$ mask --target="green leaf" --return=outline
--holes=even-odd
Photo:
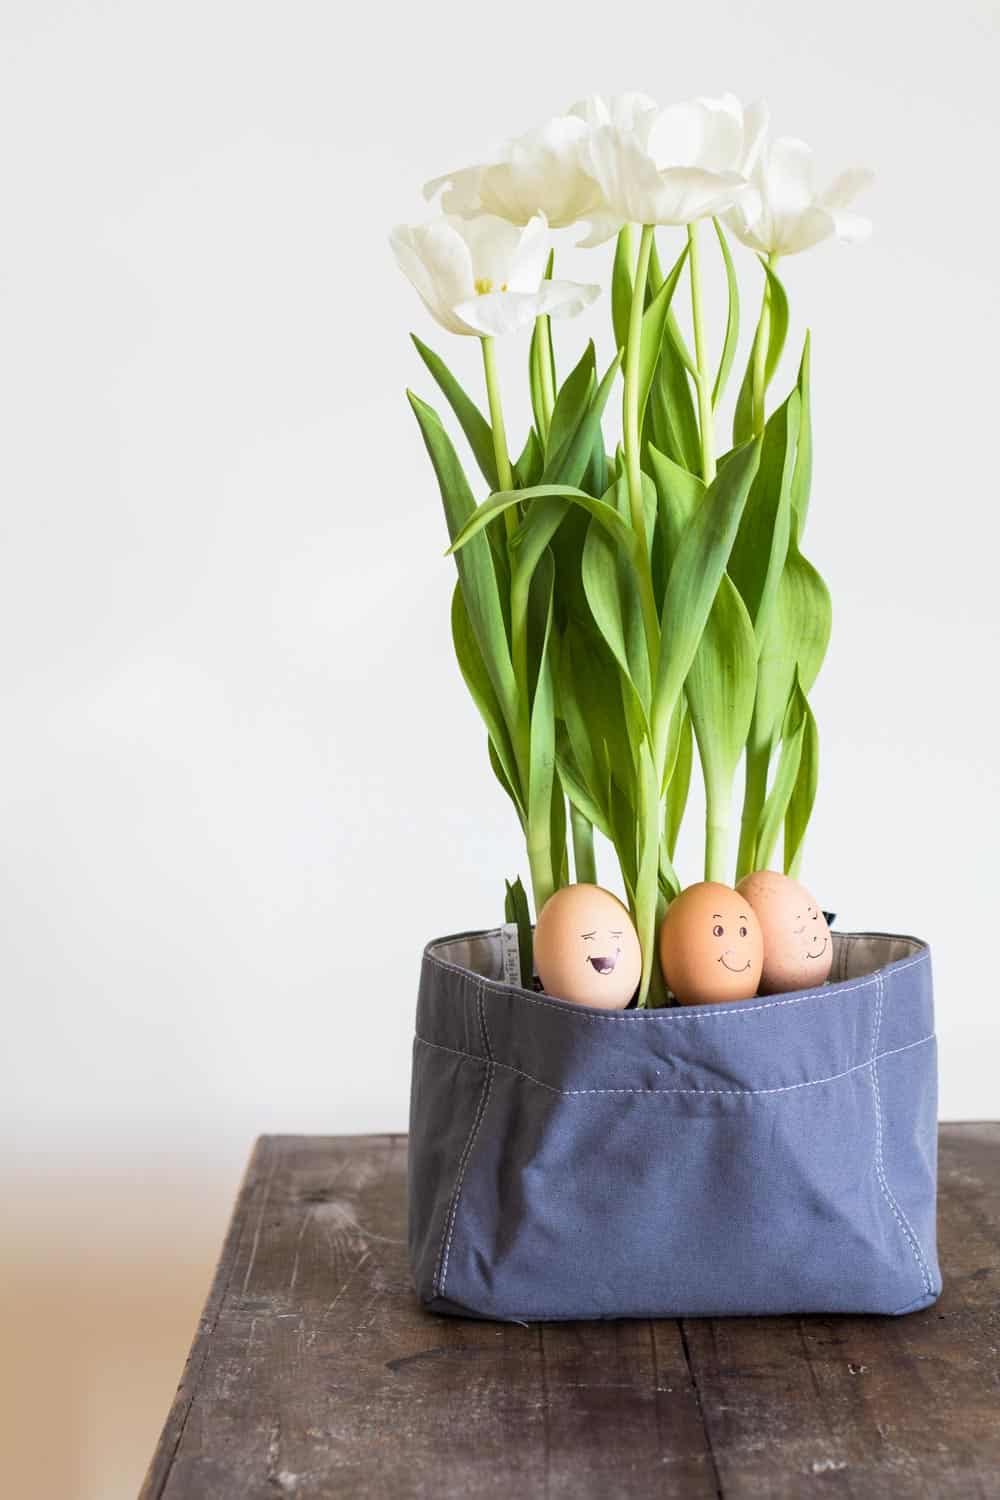
[[[461,584],[457,582],[452,598],[451,621],[454,649],[462,676],[488,731],[491,751],[496,760],[498,778],[513,802],[523,825],[525,812],[524,802],[520,793],[515,754],[503,713],[473,631],[463,597]]]
[[[713,217],[713,222],[719,241],[725,266],[728,294],[728,307],[726,333],[719,367],[712,390],[712,403],[713,409],[717,406],[725,390],[738,344],[740,319],[739,290],[732,258],[725,233],[718,219]]]
[[[686,244],[680,255],[643,315],[640,341],[638,395],[638,421],[641,429],[654,375],[661,358],[667,317],[670,310],[670,305],[688,253],[688,248]]]
[[[664,342],[649,397],[647,429],[649,442],[682,467],[693,472],[700,472],[701,462],[700,439],[695,405],[687,370],[673,339],[669,336]],[[672,321],[668,318],[668,332]]]
[[[636,566],[640,566],[640,540],[613,506],[572,486],[546,483],[522,490],[499,492],[481,503],[454,538],[446,554],[459,553],[497,516],[507,509],[522,502],[527,503],[552,497],[581,507],[598,520],[620,544]]]
[[[783,726],[781,748],[777,771],[770,791],[765,802],[759,825],[756,847],[757,868],[769,868],[778,835],[788,810],[799,772],[805,734],[806,715],[811,715],[804,695],[796,681],[790,699]]]
[[[589,408],[592,392],[596,384],[596,360],[594,343],[590,340],[581,358],[569,375],[558,393],[553,411],[549,435],[545,447],[545,463],[550,466],[554,457],[567,447]]]
[[[800,412],[797,449],[791,493],[792,505],[795,523],[794,534],[799,541],[804,533],[811,489],[813,458],[813,442],[811,416],[810,371],[811,359],[810,336],[807,332],[798,374],[797,387],[800,398]]]
[[[513,883],[506,881],[505,922],[516,924],[518,932],[521,986],[531,990],[533,982],[533,935],[528,897],[519,876]]]
[[[519,802],[519,796],[505,770],[492,739],[488,737],[487,742],[489,762],[500,785],[515,806],[523,832],[524,828],[524,817]]]
[[[651,696],[651,675],[639,602],[638,581],[633,565],[604,529],[592,520],[589,528],[582,559],[582,575],[584,590],[594,620],[634,693],[642,723],[646,722]]]
[[[734,445],[746,442],[753,433],[753,378],[754,350],[760,336],[761,326],[766,314],[768,319],[768,342],[765,360],[764,390],[765,394],[777,367],[784,348],[789,322],[789,305],[783,285],[762,257],[758,257],[765,272],[765,298],[746,369],[738,396],[734,418],[733,435]]]
[[[592,454],[595,442],[601,431],[601,423],[606,404],[611,392],[620,363],[620,355],[616,355],[593,395],[582,419],[560,449],[551,459],[547,459],[541,483],[558,482],[574,486],[579,485]]]
[[[805,717],[798,773],[785,815],[784,842],[784,872],[797,878],[800,870],[805,837],[815,800],[818,782],[819,750],[818,730],[809,705],[804,703]]]
[[[539,323],[537,318],[532,333],[529,348],[529,392],[535,428],[543,437],[547,430],[547,422],[543,392],[542,373],[542,360],[546,358]]]
[[[684,468],[652,446],[649,455],[657,494],[659,527],[663,535],[667,560],[672,563],[686,527],[704,500],[706,487],[699,475]]]
[[[647,737],[639,743],[638,781],[639,791],[638,816],[636,822],[637,850],[637,872],[634,903],[634,916],[642,953],[642,972],[637,1005],[644,1007],[647,1003],[653,964],[657,962],[656,943],[656,898],[659,887],[659,876],[661,861],[661,835],[659,786],[652,747]]]
[[[550,838],[554,889],[558,889],[568,884],[570,880],[567,832],[566,798],[557,773],[553,775]]]
[[[794,389],[787,399],[772,415],[765,427],[759,468],[741,521],[728,569],[742,596],[752,621],[759,646],[764,639],[785,563],[791,531],[791,487],[798,431],[799,397]]]
[[[459,578],[471,628],[507,725],[516,724],[517,694],[506,627],[490,545],[485,537],[478,536],[456,556]],[[408,397],[417,419],[438,480],[449,534],[453,544],[458,536],[472,521],[477,512],[463,469],[436,412],[409,391]]]
[[[498,479],[491,426],[477,406],[465,392],[442,359],[415,335],[410,335],[417,351],[448,401],[461,426],[480,469],[491,491],[498,489]]]
[[[572,622],[565,631],[555,665],[558,676],[557,707],[565,725],[572,774],[579,783],[585,799],[566,781],[567,792],[581,810],[616,845],[612,823],[612,803],[609,778],[631,804],[633,796],[633,745],[629,738],[622,698],[622,679],[618,667],[590,619]],[[634,839],[634,819],[631,825]]]
[[[706,491],[702,501],[681,534],[668,578],[661,618],[661,647],[653,698],[654,739],[658,760],[662,764],[671,717],[696,653],[722,579],[760,459],[760,441],[756,441],[735,454]]]
[[[527,791],[528,826],[532,829],[546,828],[550,829],[550,864],[554,889],[561,869],[561,858],[565,852],[564,833],[562,851],[551,849],[552,802],[555,774],[555,713],[552,668],[549,649],[551,630],[554,569],[549,565],[544,576],[541,570],[537,576],[547,598],[543,637],[541,643],[538,672],[530,715],[529,756],[529,783]]]
[[[619,350],[623,350],[627,343],[627,339],[633,289],[633,247],[631,226],[626,225],[618,234],[612,274],[612,288],[611,292],[612,318],[615,346]]]
[[[693,760],[693,740],[691,720],[684,704],[684,710],[680,722],[677,748],[671,775],[667,784],[666,799],[665,840],[669,858],[673,860],[688,798]]]
[[[723,576],[684,687],[704,773],[706,789],[712,788],[722,799],[729,799],[734,774],[749,730],[754,707],[757,655],[753,627],[738,590],[727,575]]]
[[[557,723],[557,769],[559,778],[569,800],[590,825],[597,828],[610,840],[610,834],[604,809],[594,798],[575,762],[565,725]]]
[[[535,429],[531,426],[521,453],[514,465],[514,476],[516,487],[525,488],[537,483],[541,476],[544,461],[542,447]]]

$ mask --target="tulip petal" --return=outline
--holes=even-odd
[[[411,282],[433,317],[450,332],[467,335],[471,330],[453,315],[454,304],[473,293],[472,265],[466,241],[445,220],[435,224],[419,226],[398,226],[393,230],[390,241],[397,263]]]
[[[482,210],[481,179],[484,168],[477,166],[472,166],[443,175],[424,184],[423,195],[430,202],[440,191],[442,210],[446,213],[468,218]]]
[[[543,282],[539,292],[540,302],[539,312],[543,312],[558,318],[565,318],[576,316],[600,296],[602,288],[595,284],[583,284],[551,280]]]
[[[859,193],[873,184],[875,174],[868,168],[851,168],[842,172],[818,199],[820,206],[833,210],[845,208]]]
[[[674,167],[659,173],[659,185],[655,196],[656,208],[655,218],[645,221],[666,224],[688,224],[700,218],[721,213],[742,199],[751,197],[754,191],[740,173],[732,172],[715,172],[696,167]]]

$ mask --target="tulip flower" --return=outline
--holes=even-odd
[[[591,125],[583,151],[584,166],[600,187],[601,207],[591,218],[591,231],[582,244],[599,245],[626,224],[690,225],[701,218],[719,214],[756,195],[746,177],[755,160],[766,125],[766,108],[761,104],[744,109],[735,97],[728,94],[719,99],[700,98],[660,110],[643,95],[628,95],[607,101],[597,96],[576,105],[571,113]],[[755,201],[748,202],[748,213],[755,214]]]
[[[484,214],[468,220],[445,214],[440,220],[421,226],[399,226],[392,232],[391,243],[396,259],[435,319],[450,332],[487,338],[529,329],[540,315],[572,316],[598,297],[599,286],[546,279],[545,272],[549,249],[549,228],[544,214],[536,214],[521,228],[495,216]]]
[[[858,168],[846,170],[822,194],[815,191],[813,153],[802,140],[779,137],[761,151],[750,175],[759,198],[738,204],[725,215],[725,221],[738,238],[757,252],[776,257],[799,253],[832,236],[850,243],[862,242],[871,234],[871,221],[849,210],[849,204],[874,178],[870,171]]]
[[[581,149],[589,134],[589,126],[583,118],[565,114],[505,145],[493,162],[472,166],[445,175],[425,184],[424,193],[429,200],[442,191],[441,205],[445,212],[467,218],[489,213],[513,224],[525,225],[539,212],[545,215],[551,228],[561,228],[589,217],[600,205],[600,192],[592,177],[582,168]]]

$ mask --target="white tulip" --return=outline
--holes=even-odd
[[[871,234],[871,221],[849,210],[848,206],[857,194],[871,183],[874,174],[860,167],[842,172],[823,193],[816,193],[812,152],[803,141],[780,137],[762,149],[751,175],[759,196],[757,204],[740,204],[726,215],[726,223],[740,240],[760,253],[781,256],[798,253],[833,235],[846,242],[859,243]]]
[[[591,217],[591,231],[582,244],[601,244],[627,223],[683,225],[728,210],[739,202],[756,196],[746,177],[753,166],[768,119],[763,103],[745,110],[731,93],[718,99],[699,98],[661,110],[644,95],[626,95],[607,101],[597,95],[574,106],[571,115],[585,121],[590,128],[583,150],[583,165],[601,189],[601,209]]]
[[[599,295],[600,287],[545,279],[550,239],[546,216],[538,213],[522,228],[497,217],[484,214],[470,220],[448,215],[424,226],[397,226],[390,239],[398,263],[434,317],[445,329],[458,334],[489,337],[526,330],[541,313],[568,317],[579,312]]]
[[[551,228],[560,228],[586,218],[600,206],[600,191],[581,165],[581,149],[590,133],[584,119],[563,115],[503,146],[495,161],[458,170],[425,184],[424,195],[430,199],[443,189],[441,204],[446,213],[467,217],[490,214],[523,226],[539,212],[545,215]]]

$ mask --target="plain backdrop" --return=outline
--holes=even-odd
[[[425,216],[420,184],[596,90],[645,89],[665,101],[728,89],[770,101],[776,130],[811,141],[823,176],[863,163],[879,174],[864,204],[877,229],[863,250],[828,244],[784,264],[793,328],[775,391],[788,387],[806,326],[812,328],[817,465],[807,547],[834,593],[834,641],[813,698],[822,737],[821,789],[802,874],[842,926],[918,933],[934,946],[944,1118],[997,1116],[997,610],[996,353],[1000,340],[996,3],[739,3],[473,7],[456,1],[398,8],[212,0],[112,4],[5,0],[0,15],[0,456],[4,521],[0,563],[3,1116],[10,1486],[27,1495],[111,1499],[134,1493],[176,1381],[245,1157],[257,1133],[403,1130],[419,952],[430,937],[500,920],[504,878],[527,870],[514,819],[486,764],[484,734],[455,667],[448,628],[452,576],[436,487],[403,391],[438,399],[406,336],[413,328],[443,353],[481,400],[478,346],[438,331],[392,263],[386,238],[393,223]],[[557,332],[564,371],[592,333],[610,358],[608,299]],[[526,420],[523,343],[500,351],[510,427],[519,446]],[[579,252],[564,242],[562,272],[608,285],[610,250]],[[747,349],[761,281],[752,255],[740,253]],[[697,802],[681,873],[699,879]],[[712,316],[721,313],[718,261],[707,261]]]

